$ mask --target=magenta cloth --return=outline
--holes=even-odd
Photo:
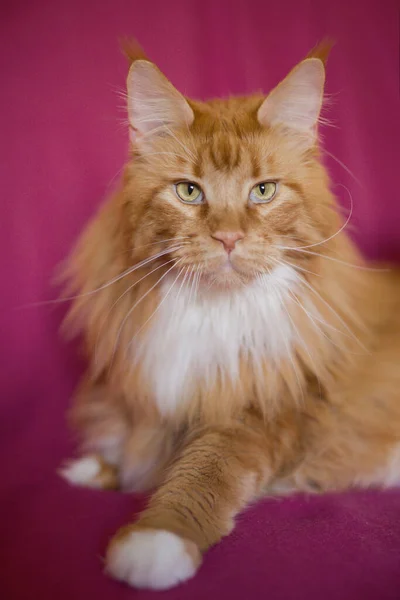
[[[70,488],[55,475],[60,462],[74,451],[63,416],[82,366],[74,348],[61,343],[57,331],[65,308],[60,305],[25,308],[29,304],[55,297],[49,282],[56,267],[96,208],[114,186],[126,156],[127,134],[116,89],[123,89],[127,66],[116,45],[118,36],[133,33],[180,90],[196,98],[269,89],[327,33],[337,39],[328,67],[329,118],[338,128],[324,128],[325,147],[352,171],[357,181],[331,157],[327,157],[341,202],[348,208],[350,193],[354,203],[354,234],[363,251],[372,256],[400,258],[398,0],[278,0],[111,0],[2,1],[0,8],[1,71],[0,126],[1,213],[0,217],[1,273],[1,358],[0,597],[5,600],[119,600],[131,598],[202,599],[210,598],[292,600],[398,600],[400,596],[400,491],[350,493],[320,497],[265,500],[238,517],[236,532],[206,555],[203,567],[193,581],[163,594],[132,590],[103,576],[101,558],[108,538],[138,510],[144,501],[127,495]]]

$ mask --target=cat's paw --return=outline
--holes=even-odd
[[[58,470],[59,475],[71,484],[77,486],[88,487],[98,489],[115,489],[118,485],[117,475],[114,467],[107,464],[98,457],[94,455],[88,455],[75,460],[71,460]]]
[[[135,531],[134,527],[129,533],[122,536],[117,535],[110,545],[106,557],[106,572],[116,579],[123,581],[136,588],[147,588],[157,590],[163,590],[171,588],[193,577],[201,563],[201,555],[199,550],[193,542],[184,539],[169,531],[152,529],[139,529]]]

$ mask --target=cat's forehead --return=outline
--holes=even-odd
[[[240,172],[247,177],[257,178],[259,174],[259,150],[255,142],[262,131],[257,120],[257,111],[262,101],[262,97],[253,97],[251,98],[236,98],[212,100],[206,103],[195,106],[195,119],[192,131],[197,146],[196,159],[194,167],[195,175],[200,178],[205,176],[220,173],[240,175]]]
[[[265,96],[259,94],[255,94],[250,96],[237,96],[225,98],[220,98],[210,99],[204,102],[190,101],[195,113],[196,117],[199,117],[201,113],[203,116],[212,117],[219,119],[226,117],[231,119],[236,116],[242,119],[246,120],[246,116],[254,117],[256,114],[258,109],[265,98]]]
[[[250,97],[221,99],[210,100],[206,102],[198,102],[192,103],[193,112],[195,117],[191,129],[194,135],[199,138],[204,138],[210,141],[216,136],[227,136],[239,138],[260,131],[260,125],[257,118],[257,112],[263,100],[263,96],[254,96]]]
[[[255,149],[250,147],[244,140],[230,133],[225,133],[217,132],[205,143],[201,144],[199,150],[196,154],[196,159],[193,164],[193,169],[194,175],[200,179],[207,178],[216,178],[221,174],[228,178],[244,176],[253,178],[259,176],[259,163]]]

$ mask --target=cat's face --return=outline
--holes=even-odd
[[[203,103],[186,101],[150,62],[140,61],[132,66],[128,83],[130,94],[130,120],[134,130],[134,158],[131,169],[132,174],[133,242],[134,247],[151,249],[151,254],[171,247],[166,257],[183,274],[198,272],[202,280],[215,285],[230,286],[244,283],[270,272],[291,259],[284,247],[309,245],[324,238],[323,198],[326,184],[324,171],[319,162],[315,142],[315,129],[321,104],[324,78],[322,62],[313,59],[301,63],[278,88],[266,98],[253,97]]]

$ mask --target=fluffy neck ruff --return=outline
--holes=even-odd
[[[218,380],[239,387],[242,362],[251,363],[255,374],[261,375],[265,359],[275,361],[292,359],[293,339],[297,336],[286,307],[290,291],[295,291],[298,277],[290,266],[278,266],[271,274],[235,290],[220,291],[216,293],[200,289],[195,293],[190,285],[171,285],[171,281],[165,281],[160,292],[161,301],[145,334],[132,345],[132,360],[141,364],[144,377],[149,380],[160,414],[171,417],[181,404],[189,402],[195,388],[212,389]]]

